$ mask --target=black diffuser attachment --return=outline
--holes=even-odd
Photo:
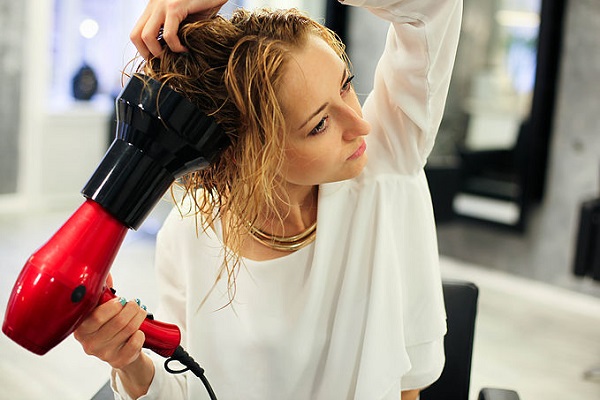
[[[228,138],[212,117],[208,116],[182,95],[158,81],[140,74],[134,74],[119,96],[116,101],[117,120],[116,137],[100,164],[82,191],[84,196],[98,203],[117,219],[129,228],[137,229],[174,181],[186,173],[208,167],[229,144]]]

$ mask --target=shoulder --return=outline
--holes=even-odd
[[[214,226],[215,220],[212,226],[207,226],[208,216],[198,210],[195,200],[188,197],[176,201],[163,223],[157,235],[157,246],[166,246],[181,249],[191,245],[195,247],[199,245],[204,241],[208,241],[212,244],[215,240],[219,240]]]
[[[190,228],[196,218],[196,216],[189,213],[185,213],[183,209],[178,205],[174,205],[165,220],[161,228],[158,233],[158,239],[175,236],[176,237],[183,236]]]
[[[174,206],[170,213],[165,220],[157,235],[155,257],[155,264],[158,270],[162,270],[164,274],[182,276],[189,280],[196,282],[208,279],[209,283],[213,281],[223,259],[223,244],[216,232],[210,228],[203,230],[201,220],[202,216],[196,213],[187,213],[179,206]]]
[[[192,226],[200,232],[207,222],[213,220],[210,215],[202,211],[201,207],[204,191],[200,189],[193,192],[183,193],[174,188],[173,197],[171,201],[173,205],[172,209],[165,221],[162,230],[176,229],[174,227]]]

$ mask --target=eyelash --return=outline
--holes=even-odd
[[[319,134],[323,132],[327,129],[327,122],[330,116],[326,115],[319,121],[319,122],[311,131],[308,136],[314,136]]]
[[[324,132],[328,126],[327,124],[329,117],[328,115],[325,115],[314,128],[313,128],[309,134],[309,136],[314,136]],[[343,94],[347,93],[351,88],[351,83],[355,76],[356,75],[349,75],[343,84],[339,93]]]
[[[342,86],[342,88],[341,92],[344,93],[349,91],[351,87],[351,83],[355,76],[356,75],[350,75],[346,80]]]

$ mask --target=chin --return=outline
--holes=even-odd
[[[356,177],[360,175],[364,170],[367,164],[368,159],[366,154],[364,154],[360,159],[355,161],[360,161],[357,165],[353,166],[353,175],[349,178],[347,179],[351,179]]]
[[[362,174],[364,170],[367,163],[367,158],[365,154],[361,159],[361,162],[354,165],[350,168],[344,172],[343,176],[341,176],[337,179],[333,179],[328,183],[338,182],[352,179],[357,177]]]

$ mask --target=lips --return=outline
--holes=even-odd
[[[347,159],[349,160],[353,160],[358,158],[362,156],[364,153],[366,149],[366,142],[363,140],[361,144],[357,150]]]

